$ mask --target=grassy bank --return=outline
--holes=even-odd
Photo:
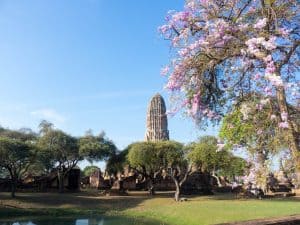
[[[8,194],[0,193],[0,218],[5,219],[20,216],[53,216],[57,217],[62,216],[67,216],[80,215],[88,217],[93,216],[101,216],[120,217],[123,221],[127,219],[133,218],[141,224],[149,225],[156,224],[175,225],[212,224],[233,221],[237,221],[261,218],[269,218],[296,214],[300,214],[300,199],[294,198],[258,200],[234,199],[232,195],[222,195],[195,197],[190,197],[188,202],[175,203],[168,194],[161,194],[153,198],[142,195],[139,193],[133,193],[129,196],[119,197],[110,197],[100,196],[95,193],[55,194],[29,193],[21,193],[15,200],[11,200]]]

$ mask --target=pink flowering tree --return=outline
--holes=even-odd
[[[256,101],[267,101],[271,98],[276,100],[278,107],[278,111],[269,115],[268,120],[277,121],[277,125],[285,134],[288,140],[288,146],[291,151],[299,169],[300,169],[299,142],[299,129],[291,119],[288,104],[296,106],[299,102],[299,91],[300,85],[297,76],[300,63],[299,57],[300,51],[300,18],[299,13],[300,3],[296,0],[187,0],[182,11],[178,12],[173,11],[169,12],[166,18],[166,24],[158,28],[163,36],[172,43],[174,51],[174,57],[166,67],[162,69],[162,74],[168,77],[166,88],[171,91],[176,103],[173,110],[185,109],[188,115],[201,125],[205,125],[209,122],[218,122],[232,107],[233,103],[238,104],[245,99],[242,97],[255,93],[261,97]]]

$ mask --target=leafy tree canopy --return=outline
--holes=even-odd
[[[101,134],[94,136],[91,132],[87,132],[85,136],[81,137],[79,140],[79,151],[80,155],[84,157],[86,159],[91,162],[96,161],[106,160],[117,151],[117,149],[114,143],[106,137],[105,138],[105,133],[101,133]]]
[[[83,175],[86,176],[91,176],[89,175],[93,174],[94,171],[100,170],[100,168],[96,166],[92,165],[90,166],[86,166],[83,171]]]
[[[31,165],[31,163],[35,160],[36,148],[29,138],[29,140],[25,139],[25,134],[14,131],[10,131],[6,130],[4,136],[0,136],[0,167],[5,169],[9,174],[11,179],[12,189],[12,197],[15,197],[15,194],[17,183],[28,169]],[[13,132],[13,137],[9,137],[7,134],[12,134]]]

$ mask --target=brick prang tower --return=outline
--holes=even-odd
[[[146,141],[154,141],[169,140],[168,121],[167,122],[166,107],[165,102],[163,98],[160,94],[156,94],[156,95],[152,97],[148,106],[147,115],[146,131],[145,138]]]

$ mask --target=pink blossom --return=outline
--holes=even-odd
[[[266,74],[273,74],[276,70],[276,69],[275,65],[273,61],[271,61],[267,63],[266,72]]]
[[[195,10],[196,10],[197,5],[195,1],[188,1],[186,5],[186,9],[194,11]]]
[[[165,67],[161,69],[161,75],[165,76],[166,75],[167,75],[170,69],[169,66],[165,66]]]
[[[260,104],[262,104],[262,106],[263,106],[270,102],[269,98],[265,98],[267,99],[262,99],[260,100]]]
[[[192,102],[192,106],[191,111],[192,115],[196,115],[198,111],[199,107],[199,97],[198,95],[194,95]]]
[[[286,112],[282,112],[281,115],[281,117],[283,121],[287,121],[288,117],[288,113]]]
[[[258,130],[257,131],[258,136],[259,135],[263,133],[264,132],[260,129]]]
[[[254,80],[258,80],[262,77],[261,76],[258,72],[256,75],[255,73]]]
[[[267,50],[274,50],[277,46],[275,42],[276,41],[276,37],[275,36],[271,36],[268,41],[263,37],[254,38],[248,39],[245,43],[248,47],[249,54],[250,53],[255,55],[261,51],[261,50],[258,48],[262,46]]]
[[[270,118],[272,119],[270,120],[275,120],[276,119],[276,115],[272,114]]]
[[[225,42],[224,41],[220,41],[216,43],[215,46],[218,47],[224,47],[225,46]]]
[[[170,30],[170,26],[168,25],[164,25],[160,27],[159,26],[159,31],[163,34]]]
[[[263,108],[263,105],[261,104],[257,104],[256,107],[260,112]]]
[[[211,103],[210,101],[200,103],[201,98],[198,99],[189,93],[196,93],[199,89],[208,90],[205,84],[206,80],[206,75],[204,71],[214,70],[220,66],[224,66],[224,71],[231,72],[231,76],[227,77],[227,73],[217,74],[217,80],[220,81],[220,87],[224,92],[225,100],[229,90],[236,91],[233,80],[239,80],[244,72],[251,73],[251,83],[252,91],[256,91],[265,98],[269,96],[274,96],[277,87],[285,87],[288,102],[295,103],[299,97],[300,90],[286,85],[287,77],[296,73],[295,69],[288,66],[283,66],[282,71],[278,71],[280,62],[283,62],[285,46],[287,52],[295,38],[290,32],[280,21],[287,19],[286,27],[290,23],[295,23],[289,18],[294,18],[294,14],[298,9],[298,5],[295,9],[291,8],[291,12],[285,11],[288,17],[284,18],[279,14],[277,31],[269,30],[263,30],[270,23],[272,29],[276,28],[275,20],[269,20],[258,15],[254,16],[253,12],[257,13],[263,10],[259,0],[254,0],[249,3],[243,12],[239,15],[237,20],[231,18],[236,18],[239,12],[240,1],[236,0],[222,1],[222,7],[214,0],[187,0],[184,9],[179,12],[172,11],[168,14],[166,24],[158,28],[165,38],[170,40],[173,45],[175,60],[170,63],[170,69],[163,68],[161,73],[169,76],[167,86],[178,98],[180,102],[188,99],[188,104],[181,106],[187,108],[188,112],[196,119],[200,120],[207,119],[212,120],[218,117],[216,112],[209,110]],[[226,59],[222,65],[215,59]],[[232,17],[227,20],[222,19],[230,13]],[[262,110],[264,103],[260,102],[257,107]],[[238,69],[228,70],[232,65]],[[283,49],[283,51],[277,51],[277,46]],[[270,119],[276,119],[275,115]],[[235,61],[230,62],[231,58]],[[228,81],[231,77],[232,81]]]
[[[223,40],[227,42],[228,41],[232,39],[233,37],[229,35],[224,35],[222,38]]]
[[[189,13],[191,12],[185,11],[181,11],[183,12],[178,12],[174,14],[173,14],[172,18],[173,22],[183,21],[187,21],[189,18],[191,14]]]
[[[180,37],[178,36],[174,37],[172,40],[172,44],[173,46],[177,46],[180,40]]]
[[[209,2],[208,0],[200,0],[200,2],[203,6],[207,6]]]
[[[247,30],[249,26],[250,25],[246,23],[244,24],[240,24],[238,25],[238,29],[242,31]]]
[[[272,89],[269,87],[265,87],[264,90],[265,94],[268,96],[272,95]]]
[[[256,8],[252,6],[250,7],[248,12],[251,13],[252,13],[256,12]]]
[[[188,55],[189,51],[187,48],[186,48],[179,50],[178,53],[181,57],[184,57]]]
[[[280,122],[279,125],[280,128],[288,128],[289,126],[288,122],[284,121],[286,122]]]
[[[215,117],[215,113],[213,111],[209,110],[208,114],[207,112],[207,117],[212,119],[213,118]]]
[[[272,60],[272,55],[269,55],[263,59],[266,63],[273,61]]]
[[[261,50],[258,49],[258,46],[262,44],[265,40],[265,38],[261,37],[258,38],[254,38],[248,39],[245,43],[248,47],[248,49],[249,53],[254,54],[254,55]]]
[[[241,53],[244,57],[247,53],[244,49],[241,49]]]
[[[265,27],[267,23],[267,18],[262,18],[264,19],[260,19],[256,22],[257,23],[252,26],[256,29],[261,29]]]
[[[280,76],[279,76],[275,74],[266,74],[265,76],[267,80],[269,80],[271,84],[277,87],[283,86],[283,82]]]
[[[276,41],[276,37],[275,36],[271,36],[273,37],[269,37],[271,38],[267,41],[262,42],[262,45],[268,50],[274,50],[277,46],[275,42]]]

